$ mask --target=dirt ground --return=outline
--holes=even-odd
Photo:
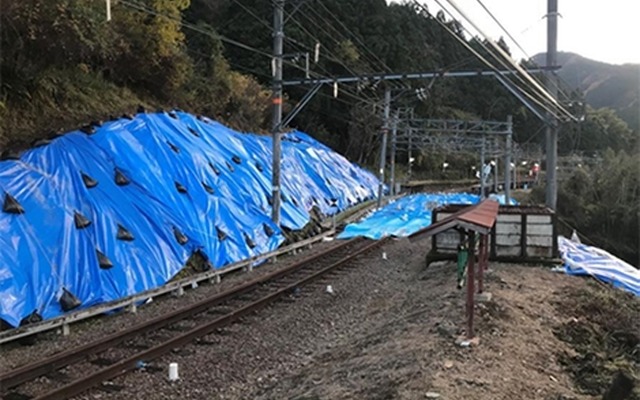
[[[256,390],[246,397],[268,399],[279,398],[314,399],[342,398],[365,399],[416,399],[431,398],[454,399],[599,399],[609,386],[614,370],[596,372],[600,386],[586,385],[581,380],[585,354],[603,351],[598,346],[588,349],[575,345],[568,336],[568,331],[600,329],[605,336],[606,327],[588,322],[591,314],[607,314],[607,306],[625,304],[628,309],[618,312],[621,330],[626,329],[628,344],[635,347],[635,365],[629,362],[621,369],[630,374],[639,374],[638,323],[640,304],[637,299],[576,277],[569,277],[538,267],[494,264],[487,278],[487,289],[492,295],[491,301],[477,305],[477,332],[481,342],[477,347],[463,348],[455,344],[456,337],[464,332],[464,293],[455,289],[454,266],[450,263],[433,264],[425,269],[418,249],[405,245],[397,249],[389,248],[390,258],[399,260],[396,267],[405,270],[402,278],[404,290],[395,298],[371,306],[370,318],[377,321],[376,326],[345,338],[337,345],[315,357],[311,364],[267,387]],[[611,303],[604,306],[592,300],[597,298]]]
[[[476,305],[478,346],[462,347],[455,344],[456,338],[465,332],[464,292],[456,288],[455,269],[452,263],[437,263],[424,268],[425,244],[396,240],[359,260],[342,271],[301,290],[301,294],[278,303],[232,326],[152,363],[148,368],[115,379],[105,388],[81,395],[83,399],[131,399],[410,399],[521,399],[566,400],[601,399],[615,376],[629,377],[636,386],[639,374],[638,320],[640,301],[619,291],[607,288],[583,278],[572,277],[535,266],[492,264],[486,280],[486,290],[492,293],[492,301]],[[167,365],[176,361],[180,367],[180,382],[167,382]],[[639,399],[637,391],[629,397],[611,397],[607,399]],[[334,295],[325,291],[327,284],[333,285]]]
[[[535,266],[492,264],[484,282],[493,299],[476,305],[476,331],[480,340],[477,346],[461,347],[454,342],[465,330],[465,292],[456,288],[455,265],[446,262],[423,265],[428,243],[413,243],[403,239],[391,241],[317,283],[301,288],[300,292],[201,340],[80,396],[84,399],[421,399],[428,398],[478,400],[511,399],[568,400],[601,399],[615,378],[618,390],[635,393],[610,393],[606,400],[640,400],[640,299],[585,278],[572,277]],[[175,307],[177,301],[187,301],[187,297],[152,303],[136,315],[137,319],[154,316],[161,310]],[[167,381],[167,369],[170,362],[179,363],[180,381]],[[130,323],[131,315],[104,319],[106,325],[115,326]],[[87,326],[77,340],[91,334],[91,326]],[[30,349],[44,349],[49,345],[43,341]],[[332,285],[334,294],[327,293],[325,285]]]

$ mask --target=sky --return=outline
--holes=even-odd
[[[558,0],[558,10],[561,16],[558,20],[558,51],[574,52],[588,58],[613,64],[640,63],[640,0]],[[487,7],[524,49],[526,55],[507,37],[480,5],[478,0],[452,0],[482,30],[491,38],[496,40],[503,35],[515,59],[527,58],[546,50],[546,20],[547,0],[482,0],[483,4]],[[418,0],[434,14],[440,9],[434,0]],[[453,12],[458,20],[464,21],[445,0],[439,0],[443,5]],[[478,34],[470,25],[463,23],[474,34]],[[402,2],[397,0],[390,0],[394,2]]]

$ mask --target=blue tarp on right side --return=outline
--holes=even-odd
[[[591,246],[575,242],[560,235],[558,238],[559,251],[564,264],[564,270],[567,274],[574,275],[586,275],[591,276],[600,281],[611,284],[615,287],[626,291],[640,297],[640,270],[634,267],[604,250]]]

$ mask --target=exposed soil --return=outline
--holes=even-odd
[[[581,288],[566,288],[566,301],[557,304],[557,311],[568,317],[568,321],[558,326],[554,331],[557,337],[566,342],[575,350],[576,354],[565,353],[559,354],[559,360],[571,374],[581,390],[594,395],[603,394],[603,388],[610,388],[609,394],[615,392],[628,393],[628,399],[640,400],[640,365],[640,303],[629,294],[603,286],[593,281]],[[634,382],[638,387],[633,391]]]
[[[638,386],[638,320],[640,300],[581,278],[567,276],[538,267],[500,264],[491,264],[485,283],[493,299],[476,305],[476,329],[480,341],[478,346],[460,347],[454,343],[465,330],[464,291],[456,289],[455,266],[451,263],[435,263],[425,270],[424,258],[429,240],[413,244],[406,240],[394,240],[320,282],[304,288],[299,293],[202,340],[81,396],[87,399],[217,399],[480,399],[519,399],[566,400],[601,399],[615,377],[623,387],[626,381]],[[180,380],[172,383],[166,379],[169,362],[179,363]],[[326,285],[332,285],[335,294],[326,293]]]

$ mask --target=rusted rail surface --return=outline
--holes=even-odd
[[[177,336],[146,350],[140,352],[96,372],[36,398],[41,399],[64,399],[74,396],[132,369],[141,361],[148,362],[174,349],[225,326],[240,318],[260,309],[295,289],[308,283],[343,265],[359,255],[380,245],[382,241],[368,243],[363,239],[353,239],[339,244],[327,250],[307,257],[284,268],[248,282],[166,315],[148,321],[80,347],[63,352],[36,363],[21,367],[0,376],[0,386],[4,392],[48,373],[85,360],[91,355],[103,352],[129,340],[189,318],[210,308],[238,298],[268,284],[276,282],[294,274],[305,272],[305,276],[296,280],[282,288],[275,288],[267,294],[248,304],[236,308],[220,317],[196,327],[181,335]],[[361,242],[366,244],[362,247],[356,247],[355,251],[328,266],[322,266],[320,270],[314,269],[306,273],[306,265],[326,262],[326,257]]]

